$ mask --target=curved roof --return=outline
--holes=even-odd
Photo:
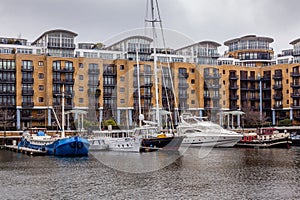
[[[224,45],[228,46],[229,45],[234,42],[238,42],[248,40],[252,40],[250,39],[260,41],[266,41],[270,43],[271,43],[275,40],[273,38],[267,37],[258,37],[255,35],[248,35],[238,38],[232,39],[225,42],[224,41]]]
[[[300,42],[300,38],[299,38],[297,39],[296,39],[289,43],[289,44],[293,45]]]
[[[152,42],[153,40],[152,38],[145,36],[140,35],[136,35],[134,36],[130,36],[125,38],[110,45],[105,48],[106,49],[107,49],[115,45],[128,40],[133,39],[143,39],[147,41]]]
[[[52,29],[54,30],[50,30],[45,32],[33,42],[31,43],[34,44],[39,40],[45,35],[50,33],[61,32],[70,34],[74,36],[75,38],[78,34],[76,33],[68,30],[62,29]]]
[[[206,40],[205,41],[201,41],[187,46],[182,47],[178,49],[176,49],[176,51],[187,48],[192,46],[201,45],[209,44],[213,45],[217,47],[221,46],[222,45],[214,41]]]

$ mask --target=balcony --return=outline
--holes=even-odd
[[[117,75],[116,70],[106,70],[103,72],[103,76],[116,76]]]
[[[273,109],[283,109],[283,105],[282,104],[280,105],[273,105]]]
[[[263,96],[262,100],[264,101],[268,101],[271,100],[271,96]]]
[[[47,44],[47,48],[52,49],[75,49],[76,45],[75,47],[75,44],[67,43],[52,43],[48,42]]]
[[[290,83],[290,86],[294,88],[300,88],[300,83],[298,82],[293,82],[295,83]]]
[[[22,90],[22,96],[33,96],[34,94],[34,90]]]
[[[263,76],[261,79],[261,81],[265,82],[270,81],[271,81],[271,77],[269,76]]]
[[[179,97],[179,99],[188,99],[189,97],[189,95],[187,94],[180,94]]]
[[[236,80],[240,77],[237,75],[233,74],[229,76],[229,79],[232,80]]]
[[[5,90],[0,90],[0,95],[3,96],[15,96],[16,95],[16,91],[8,90],[10,91],[7,90],[3,91]]]
[[[103,95],[103,97],[107,97],[105,98],[110,97],[116,97],[116,93],[110,92],[104,92]]]
[[[181,83],[177,85],[179,86],[177,87],[182,88],[188,88],[189,87],[188,83]]]
[[[74,73],[74,68],[73,67],[67,68],[58,68],[54,67],[53,70],[53,72],[68,73]]]
[[[205,95],[204,98],[206,100],[211,100],[211,97],[209,95]]]
[[[34,103],[32,102],[22,102],[22,107],[25,108],[30,108],[34,107]]]
[[[204,84],[204,89],[220,89],[221,88],[221,84]]]
[[[237,90],[239,88],[238,85],[234,84],[235,85],[229,85],[229,89],[233,90]]]
[[[10,102],[1,102],[0,105],[1,108],[15,108],[16,107],[16,103],[12,102],[8,103]]]
[[[22,84],[33,84],[34,82],[34,78],[22,78]]]
[[[252,86],[248,89],[251,91],[259,91],[260,90],[259,87],[254,87]]]
[[[283,88],[282,84],[275,84],[273,87],[274,90],[282,90]]]
[[[117,83],[115,82],[104,82],[103,85],[103,87],[116,87],[117,85]]]
[[[246,76],[241,76],[240,79],[242,81],[248,81],[248,77]]]
[[[282,100],[283,99],[283,95],[273,95],[273,99],[278,100]]]
[[[253,76],[250,76],[248,79],[248,80],[254,82],[252,81],[257,81],[257,82],[261,80]]]
[[[178,76],[179,78],[183,78],[187,79],[189,77],[189,73],[185,72],[186,73],[179,73]]]
[[[299,71],[294,71],[296,72],[291,72],[290,75],[292,77],[300,77],[300,75]]]
[[[210,98],[213,100],[219,100],[221,97],[221,95],[214,95]]]
[[[294,109],[300,109],[300,103],[296,104],[291,104],[291,107]]]
[[[34,71],[34,67],[32,66],[26,66],[25,68],[23,65],[21,71],[24,72],[33,72]]]
[[[275,80],[279,80],[282,79],[282,73],[275,73],[273,76],[274,81]]]
[[[241,86],[240,90],[243,91],[248,91],[249,90],[247,86]]]
[[[100,81],[93,81],[89,80],[88,83],[89,86],[96,86],[100,85]]]
[[[16,79],[8,78],[2,78],[1,80],[0,78],[0,83],[16,84],[14,83],[16,83]]]
[[[231,95],[230,97],[230,101],[231,100],[235,101],[239,99],[239,96],[237,95]]]
[[[239,108],[239,106],[235,105],[230,105],[230,110],[238,110]]]
[[[271,87],[267,86],[269,87],[263,87],[262,89],[263,91],[267,91],[271,90]]]
[[[53,78],[53,84],[62,84],[62,83],[61,79],[55,78]]]
[[[204,75],[204,79],[220,79],[221,78],[221,74],[217,73],[213,74],[209,74],[205,73]]]
[[[69,85],[73,85],[74,83],[74,79],[63,79],[62,82],[62,84]]]
[[[100,70],[98,69],[88,69],[88,74],[99,74],[100,72]]]
[[[141,98],[144,99],[151,99],[152,97],[152,93],[148,93],[150,94],[141,94]]]
[[[292,93],[290,94],[292,98],[298,98],[296,99],[300,98],[300,93]]]
[[[253,96],[254,97],[250,97],[250,101],[259,101],[261,99],[259,97]]]

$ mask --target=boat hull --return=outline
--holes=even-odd
[[[105,143],[109,144],[108,145],[108,149],[112,151],[116,151],[133,152],[140,152],[141,141],[137,138],[133,138],[127,137],[129,138],[106,138]]]
[[[85,139],[78,136],[73,136],[75,137],[64,138],[55,140],[53,143],[45,145],[38,145],[30,143],[31,142],[25,139],[22,139],[18,146],[21,147],[25,147],[37,150],[46,151],[47,155],[64,156],[87,156],[89,151],[89,142]]]
[[[261,141],[259,140],[244,142],[246,141],[240,141],[235,145],[236,147],[253,148],[290,148],[290,147],[292,143],[291,139],[288,137],[284,137],[286,138],[274,139],[265,141]]]
[[[54,142],[53,155],[58,156],[87,156],[89,151],[89,144],[88,140],[78,136],[73,136],[75,137],[65,138],[61,139]]]
[[[185,137],[179,136],[173,136],[175,137],[157,138],[143,138],[141,144],[141,152],[154,151],[158,150],[171,151],[178,151],[178,150],[180,147],[184,138]]]
[[[211,136],[205,135],[207,136],[189,137],[188,136],[183,140],[182,144],[183,146],[196,147],[220,147],[222,148],[233,147],[240,141],[241,137],[239,136],[227,136],[229,135],[223,136]]]

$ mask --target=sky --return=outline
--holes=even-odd
[[[165,37],[176,38],[167,44],[172,48],[176,48],[205,40],[211,40],[221,44],[220,53],[227,49],[223,43],[228,40],[252,34],[259,36],[271,37],[275,42],[271,44],[277,55],[281,50],[293,48],[289,43],[294,40],[300,38],[300,17],[298,16],[300,4],[299,0],[158,0],[163,27],[168,30]],[[147,0],[25,0],[0,0],[0,37],[19,37],[27,39],[32,42],[46,31],[54,29],[64,29],[72,31],[78,34],[75,42],[99,42],[108,43],[125,32],[135,35],[145,27],[145,21]]]

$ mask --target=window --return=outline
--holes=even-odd
[[[38,66],[44,66],[44,62],[43,61],[39,61],[38,64]]]
[[[79,75],[79,80],[83,80],[84,78],[84,76],[83,75]]]
[[[120,92],[123,92],[121,93],[125,92],[125,88],[120,88]]]
[[[80,86],[79,89],[80,92],[83,92],[84,91],[84,87],[82,86]]]
[[[286,69],[286,73],[288,73],[288,71],[290,70]]]
[[[121,76],[120,79],[121,82],[124,82],[125,81],[125,77]]]
[[[39,91],[43,91],[44,89],[44,85],[39,85]]]
[[[195,69],[193,68],[191,68],[190,71],[191,73],[195,73]]]
[[[38,97],[38,102],[42,103],[43,101],[44,103],[44,98],[42,97]]]
[[[191,104],[195,104],[195,100],[191,100]]]
[[[225,74],[225,70],[223,70],[223,74]]]
[[[289,90],[287,90],[286,93],[289,94]]]
[[[79,98],[79,103],[83,103],[84,101],[84,99],[83,98]]]
[[[289,104],[289,100],[287,100],[286,103]]]
[[[195,80],[193,78],[191,81],[191,84],[195,84]]]
[[[83,68],[83,63],[79,63],[79,68]]]
[[[225,79],[223,82],[223,85],[225,85]]]
[[[195,94],[195,90],[191,90],[191,94]]]
[[[120,103],[123,104],[125,103],[125,99],[120,99]]]
[[[288,78],[287,80],[286,78],[286,84],[290,83],[289,82]]]
[[[44,74],[43,73],[39,73],[38,76],[39,79],[44,79]]]
[[[124,70],[124,65],[120,65],[120,70]]]

